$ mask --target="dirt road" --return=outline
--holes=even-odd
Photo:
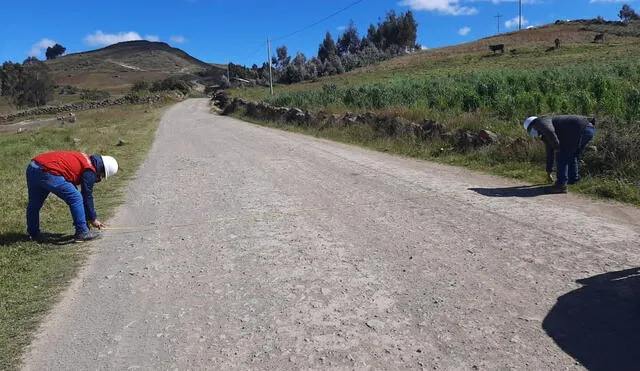
[[[87,266],[49,318],[25,359],[25,369],[298,369],[318,368],[365,369],[573,369],[632,368],[640,363],[640,320],[636,319],[640,305],[640,276],[637,269],[619,271],[640,266],[640,210],[566,195],[543,196],[508,181],[459,169],[393,156],[295,134],[278,131],[207,113],[207,100],[189,100],[172,107],[164,117],[150,154],[128,189],[127,201],[109,225],[121,228],[105,232]]]

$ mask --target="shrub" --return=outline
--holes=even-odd
[[[140,92],[149,90],[150,86],[149,82],[145,80],[139,80],[134,82],[132,88],[131,86],[131,91],[134,92]]]
[[[463,111],[468,112],[477,111],[480,107],[480,97],[474,92],[467,91],[463,93],[462,102],[462,107]]]
[[[594,140],[597,151],[586,151],[583,157],[585,164],[585,173],[597,176],[609,176],[622,179],[633,182],[640,182],[640,152],[636,149],[640,148],[640,128],[626,127],[620,127],[619,125],[609,124],[605,130],[599,130]]]
[[[155,80],[151,86],[150,91],[154,92],[165,91],[172,91],[177,90],[186,95],[190,92],[192,85],[190,82],[180,78],[172,76],[162,80]]]
[[[219,90],[219,86],[215,85],[206,85],[204,89],[204,93],[208,95],[212,95],[213,94],[218,90]]]
[[[110,93],[106,91],[95,89],[83,89],[81,90],[80,91],[80,96],[82,100],[91,101],[102,100],[107,99],[110,97]]]
[[[628,93],[626,99],[626,105],[627,109],[624,117],[626,121],[630,122],[636,119],[640,118],[640,91],[636,88],[632,88]]]
[[[57,92],[61,95],[75,95],[78,91],[78,89],[77,88],[70,85],[67,85],[59,87],[59,92]]]

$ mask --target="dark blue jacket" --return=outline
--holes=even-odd
[[[556,116],[542,116],[533,121],[531,125],[536,129],[545,144],[547,164],[546,169],[548,173],[552,172],[555,159],[555,151],[568,152],[575,152],[581,147],[580,143],[583,130],[587,127],[593,127],[592,119],[584,116],[568,115],[560,115]]]
[[[95,221],[97,218],[97,214],[94,207],[93,190],[94,183],[100,182],[105,172],[101,156],[95,155],[90,156],[93,165],[98,172],[94,172],[90,170],[84,171],[81,176],[81,192],[83,199],[85,214],[88,221]]]

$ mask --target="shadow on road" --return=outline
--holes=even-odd
[[[56,233],[46,233],[42,238],[37,241],[38,243],[58,245],[65,245],[70,244],[75,242],[73,235],[68,235]],[[0,234],[0,247],[9,247],[16,244],[29,242],[31,241],[27,235],[23,233],[14,233],[10,233]]]
[[[607,273],[576,281],[584,286],[560,297],[543,322],[542,327],[558,346],[589,370],[638,370],[640,366],[640,267],[621,271]]]
[[[518,186],[502,188],[469,188],[469,190],[473,191],[482,195],[490,197],[535,197],[549,194],[546,192],[549,186],[543,185],[533,185],[531,186]]]

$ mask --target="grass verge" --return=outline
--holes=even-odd
[[[26,237],[25,212],[27,200],[25,170],[31,158],[40,153],[57,150],[76,150],[84,152],[111,155],[118,159],[120,167],[118,175],[96,186],[95,191],[96,208],[101,220],[105,220],[112,216],[116,207],[123,200],[123,188],[132,177],[151,146],[164,106],[131,105],[77,113],[77,122],[72,125],[59,125],[19,134],[0,136],[0,183],[2,187],[0,194],[0,209],[3,215],[0,221],[0,370],[17,369],[24,349],[31,342],[40,322],[57,300],[60,293],[75,276],[91,251],[86,245],[78,244],[28,242]],[[73,234],[72,221],[66,204],[54,196],[49,196],[41,212],[41,226],[44,231],[69,235]],[[119,139],[125,141],[124,145],[117,145]]]

